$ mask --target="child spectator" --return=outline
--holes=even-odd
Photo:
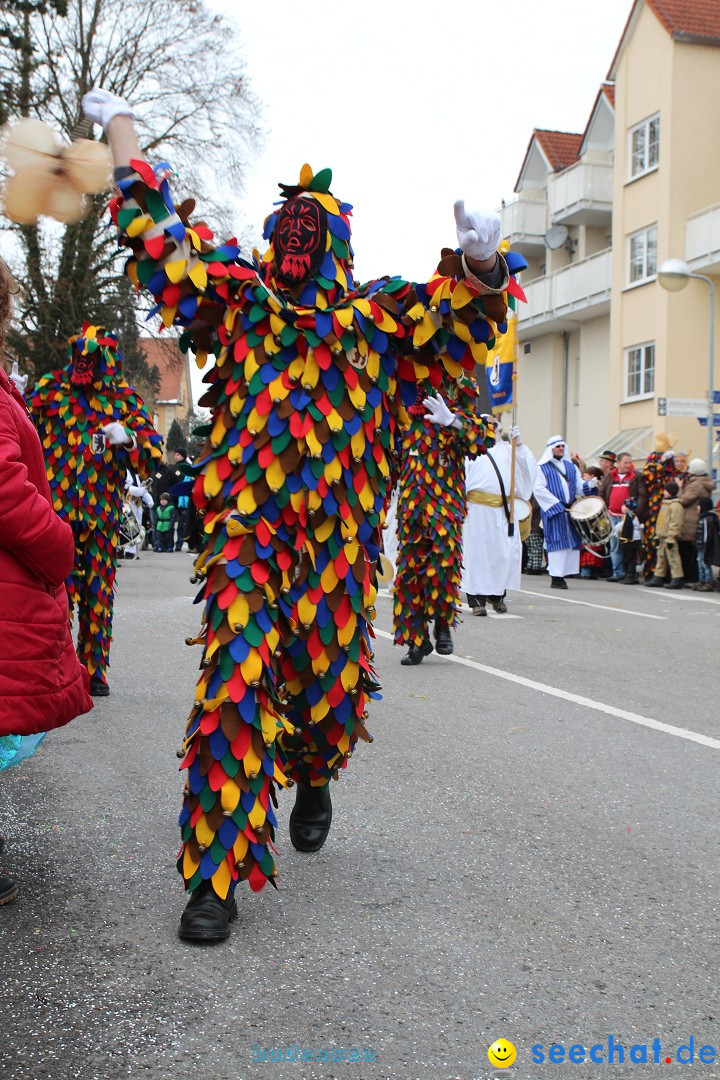
[[[642,526],[637,515],[637,499],[627,497],[621,506],[621,517],[615,528],[623,558],[624,577],[622,579],[622,584],[639,584],[639,578],[637,574],[637,565],[642,536]]]
[[[682,528],[684,516],[683,508],[678,499],[679,485],[674,481],[669,481],[664,485],[663,500],[656,523],[656,534],[659,544],[654,577],[647,583],[647,587],[659,587],[664,586],[670,589],[682,589],[684,582],[682,564],[678,549],[678,536]],[[669,568],[672,580],[665,585],[665,578]]]
[[[599,573],[604,569],[604,545],[590,546],[583,544],[580,556],[580,577],[596,581]],[[588,466],[582,472],[582,478],[584,482],[594,479],[599,483],[603,476],[602,470],[596,466]]]
[[[177,511],[171,500],[169,492],[163,492],[160,496],[157,514],[156,534],[157,538],[155,552],[172,552],[174,544],[174,530],[177,517]]]
[[[720,566],[720,530],[717,512],[713,508],[712,501],[709,496],[702,496],[699,500],[699,514],[696,530],[696,539],[695,544],[699,581],[691,587],[696,591],[714,591],[712,565]]]

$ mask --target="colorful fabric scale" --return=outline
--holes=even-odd
[[[439,273],[428,285],[414,286],[398,278],[381,278],[359,287],[353,282],[349,207],[330,194],[331,171],[303,167],[298,184],[282,188],[284,200],[264,224],[269,251],[244,262],[234,240],[214,248],[206,225],[190,225],[191,202],[175,208],[167,181],[168,169],[134,161],[132,174],[119,180],[120,196],[110,207],[124,244],[132,250],[126,272],[156,297],[155,311],[165,323],[185,326],[180,345],[193,350],[201,368],[212,357],[203,404],[213,410],[206,443],[195,463],[194,501],[204,525],[206,547],[195,564],[204,607],[202,632],[193,641],[203,646],[202,670],[181,756],[186,777],[178,867],[191,891],[207,879],[222,899],[243,879],[256,891],[274,879],[275,792],[293,781],[323,786],[346,766],[358,739],[370,741],[366,725],[368,699],[379,697],[371,646],[378,554],[392,462],[420,379],[437,385],[482,361],[505,314],[506,297],[488,296],[492,314],[462,277]],[[292,236],[305,236],[304,247],[294,248]]]
[[[75,566],[67,584],[71,609],[78,608],[79,627],[77,652],[90,674],[105,680],[112,630],[112,611],[117,560],[117,528],[121,514],[124,488],[128,465],[144,478],[151,474],[151,461],[162,457],[162,441],[141,398],[122,376],[121,356],[117,351],[117,337],[100,327],[84,323],[81,334],[70,338],[69,363],[65,368],[43,375],[28,397],[28,405],[40,434],[55,511],[72,525],[75,539]],[[109,445],[100,428],[115,420],[131,431],[136,443],[130,448]]]
[[[463,374],[459,379],[445,380],[439,391],[463,423],[462,431],[437,426],[424,419],[423,391],[410,411],[411,423],[403,438],[398,492],[397,515],[398,556],[394,590],[394,638],[396,644],[420,644],[427,637],[428,625],[438,618],[453,627],[457,624],[460,601],[460,583],[462,568],[462,529],[467,510],[465,483],[465,457],[476,457],[494,442],[475,412],[476,386],[472,379]]]

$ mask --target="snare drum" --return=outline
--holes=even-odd
[[[613,528],[603,499],[598,496],[586,496],[577,499],[569,509],[570,516],[583,542],[588,545],[601,545],[608,542],[612,535]]]
[[[514,498],[514,519],[518,526],[519,535],[522,543],[526,541],[530,534],[531,528],[532,508],[529,502],[523,499]]]

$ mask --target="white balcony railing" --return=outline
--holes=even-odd
[[[607,249],[565,267],[545,277],[522,284],[529,303],[520,305],[519,318],[519,331],[542,326],[551,329],[550,323],[568,318],[578,322],[601,315],[600,305],[609,305],[611,282],[611,251]]]
[[[554,223],[599,225],[605,220],[609,220],[612,210],[613,169],[611,164],[587,163],[581,161],[550,177],[548,189],[548,200],[551,217]]]
[[[517,198],[508,203],[499,210],[502,224],[502,236],[510,240],[512,246],[520,251],[524,246],[543,248],[544,244],[543,238],[547,228],[547,205],[544,199],[540,201],[521,198]]]
[[[689,217],[686,222],[685,237],[685,258],[693,271],[701,273],[720,273],[720,204],[715,204]]]

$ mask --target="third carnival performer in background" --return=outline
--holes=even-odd
[[[128,469],[143,479],[150,475],[152,459],[161,457],[161,439],[141,398],[124,378],[115,335],[86,322],[81,333],[70,338],[67,367],[43,375],[26,399],[44,450],[47,474],[56,512],[72,526],[75,542],[75,565],[67,585],[71,610],[77,608],[78,624],[77,651],[90,676],[90,690],[93,696],[108,696],[107,672],[112,632],[114,586],[118,553],[118,534]]]
[[[444,379],[442,386],[444,397],[426,398],[421,393],[410,409],[410,426],[403,435],[397,505],[397,530],[398,546],[394,596],[394,641],[410,647],[400,663],[405,666],[416,666],[434,650],[428,627],[434,624],[435,647],[441,656],[453,653],[451,630],[456,624],[460,603],[460,583],[462,564],[462,532],[467,506],[465,491],[465,459],[484,452],[485,427],[475,413],[476,386],[472,378],[463,375],[456,379]]]
[[[296,849],[315,852],[328,836],[332,811],[328,782],[346,766],[359,738],[367,741],[368,699],[378,695],[371,645],[377,566],[392,457],[420,383],[429,397],[433,388],[482,362],[505,318],[509,296],[520,291],[508,272],[525,264],[498,254],[499,220],[493,215],[469,214],[459,202],[455,209],[461,252],[445,251],[438,270],[426,285],[385,277],[358,287],[353,280],[349,206],[330,193],[331,172],[303,166],[297,183],[281,186],[282,200],[265,222],[267,252],[246,262],[233,241],[215,247],[208,227],[189,223],[193,205],[174,206],[164,165],[156,171],[141,161],[129,103],[103,90],[93,90],[83,99],[87,116],[105,127],[115,160],[119,196],[110,207],[123,245],[129,248],[128,275],[151,290],[164,321],[185,326],[180,345],[193,350],[201,367],[210,355],[209,391],[199,403],[213,409],[212,433],[196,460],[195,504],[203,520],[205,548],[196,562],[204,608],[202,669],[181,752],[186,783],[180,821],[183,841],[178,866],[191,896],[181,920],[180,936],[201,942],[224,939],[237,912],[233,891],[240,880],[257,891],[274,878],[275,789],[298,784],[289,833]]]
[[[466,461],[466,480],[468,510],[463,531],[463,568],[462,587],[468,595],[468,602],[474,615],[486,615],[488,600],[497,614],[506,613],[505,596],[507,589],[519,590],[521,585],[522,547],[519,519],[515,514],[514,527],[510,536],[508,518],[511,487],[512,444],[500,438],[501,430],[499,422],[488,416],[489,423],[494,423],[496,443],[486,454]],[[537,466],[534,456],[522,441],[521,430],[516,426],[511,429],[510,440],[514,440],[516,459],[513,497],[527,502],[528,513],[532,512],[529,502],[535,486]]]

